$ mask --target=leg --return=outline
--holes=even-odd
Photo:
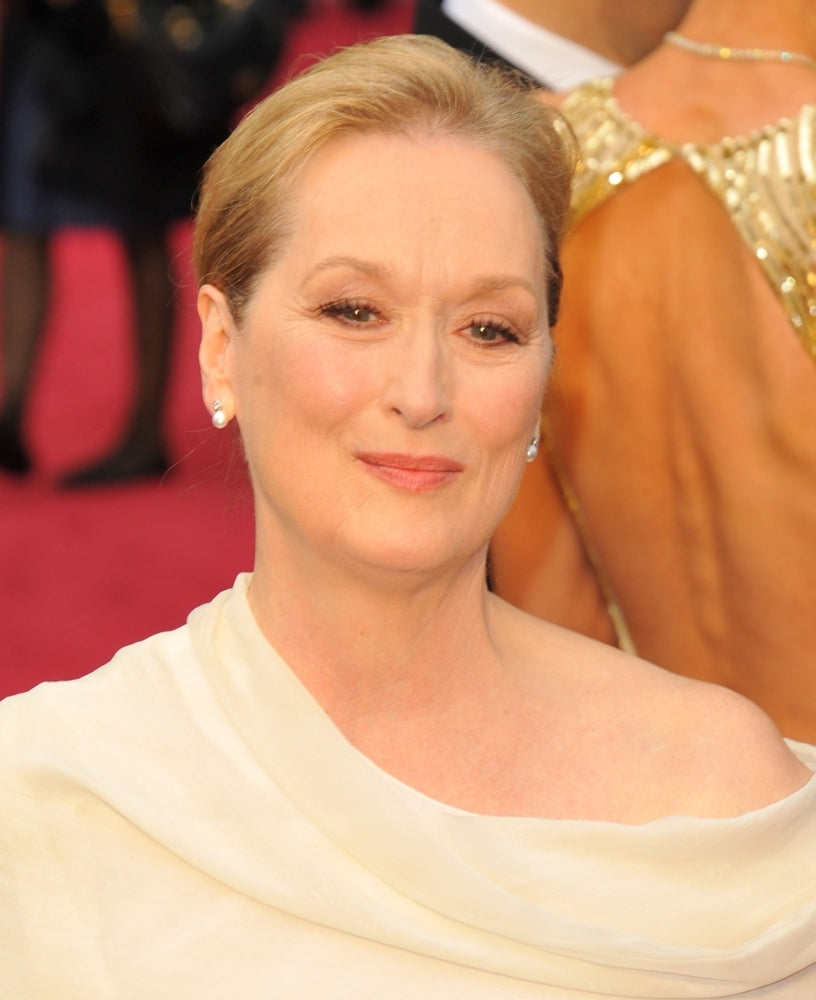
[[[132,278],[136,331],[137,377],[135,397],[126,441],[134,452],[154,457],[163,454],[162,431],[163,410],[171,354],[173,329],[175,320],[175,290],[171,275],[171,263],[165,233],[161,232],[142,237],[126,239],[126,248]]]
[[[130,415],[122,440],[112,454],[96,464],[70,475],[64,485],[79,486],[164,474],[169,466],[163,442],[162,424],[164,402],[171,355],[173,329],[175,318],[175,290],[170,271],[170,260],[165,233],[157,232],[138,237],[126,237],[124,242],[131,278],[134,314],[136,366],[136,381]]]
[[[32,376],[46,321],[50,284],[50,260],[48,236],[8,233],[5,239],[5,264],[3,286],[3,339],[4,395],[0,421],[0,468],[15,474],[24,474],[30,467],[30,458],[23,443],[22,426],[25,407],[28,400]]]

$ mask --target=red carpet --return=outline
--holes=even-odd
[[[201,402],[196,357],[198,330],[189,265],[189,225],[181,225],[174,234],[181,295],[167,426],[176,466],[164,482],[80,492],[59,491],[52,485],[56,474],[94,458],[113,443],[127,404],[130,360],[128,290],[117,243],[109,234],[97,231],[67,231],[57,240],[52,311],[30,415],[31,442],[38,473],[23,482],[0,475],[0,697],[26,689],[43,680],[77,677],[104,663],[118,647],[157,631],[182,625],[188,611],[231,584],[236,574],[252,565],[252,522],[249,494],[233,433],[213,431]],[[323,3],[293,31],[277,81],[313,57],[368,36],[411,30],[413,0],[394,0],[374,14],[351,13],[342,3]]]

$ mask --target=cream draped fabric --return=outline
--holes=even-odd
[[[247,575],[232,588],[192,614],[186,626],[124,649],[105,667],[78,681],[44,686],[0,704],[0,988],[5,1000],[177,1000],[181,998],[529,998],[811,998],[816,996],[816,780],[776,805],[729,821],[671,817],[642,826],[477,816],[434,802],[385,774],[351,747],[262,636],[246,601]],[[816,749],[797,743],[794,750],[815,769]]]

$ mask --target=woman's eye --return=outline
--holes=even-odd
[[[519,344],[519,339],[510,328],[500,323],[490,322],[473,322],[466,328],[471,339],[477,343],[484,345],[490,345],[510,342]]]
[[[380,321],[380,317],[374,308],[362,303],[358,303],[347,301],[340,301],[323,305],[320,311],[324,315],[352,325],[365,325]]]

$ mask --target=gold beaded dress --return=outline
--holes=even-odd
[[[612,95],[612,77],[592,81],[572,92],[561,106],[581,142],[582,154],[573,199],[575,221],[609,197],[620,185],[630,183],[673,158],[687,163],[723,204],[737,230],[759,262],[803,344],[816,360],[816,105],[805,105],[797,114],[746,136],[725,139],[715,144],[671,144],[649,135],[639,124],[624,113]]]
[[[563,250],[564,288],[562,315],[554,331],[557,354],[544,422],[550,437],[549,457],[527,468],[516,503],[493,541],[492,562],[496,591],[528,610],[608,642],[616,642],[667,668],[737,689],[765,708],[786,735],[816,742],[816,221],[816,104],[756,131],[710,144],[666,142],[644,128],[618,105],[610,78],[582,85],[566,96],[560,107],[577,136],[582,154],[573,197],[574,223]]]

